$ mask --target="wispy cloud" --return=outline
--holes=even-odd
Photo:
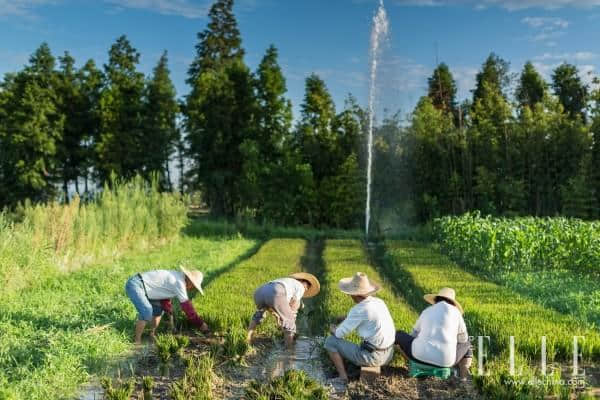
[[[39,6],[55,4],[57,0],[0,0],[0,17],[5,16],[12,16],[31,17],[35,16],[33,10]]]
[[[549,17],[529,16],[522,19],[521,22],[529,27],[534,33],[528,38],[534,42],[543,42],[550,47],[556,46],[556,39],[565,35],[566,31],[570,24],[570,22],[562,18],[556,17]]]
[[[600,6],[600,0],[393,0],[397,4],[403,5],[430,6],[472,5],[476,8],[487,8],[493,6],[501,7],[511,11],[531,8],[556,9],[566,7],[593,7]]]
[[[106,2],[118,8],[125,8],[146,10],[165,15],[171,15],[182,16],[186,18],[201,18],[206,16],[207,12],[207,6],[205,2],[199,3],[186,0],[106,0]]]
[[[579,71],[579,75],[585,84],[591,85],[594,79],[597,75],[597,66],[590,64],[575,64]],[[534,61],[533,64],[537,71],[548,81],[550,81],[553,72],[562,62],[547,63],[542,61]]]
[[[541,61],[549,60],[570,61],[576,61],[583,62],[592,60],[597,59],[600,55],[596,53],[589,51],[579,51],[581,52],[569,53],[550,53],[548,52],[538,56],[534,57],[534,60]]]

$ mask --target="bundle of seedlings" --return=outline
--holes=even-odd
[[[213,371],[214,367],[214,360],[209,354],[204,354],[200,356],[192,356],[184,359],[186,366],[185,374],[182,379],[171,384],[170,389],[170,395],[173,400],[213,400],[212,391],[213,383],[215,376]]]
[[[255,380],[251,382],[246,389],[244,397],[245,400],[326,400],[330,398],[326,389],[308,376],[304,371],[298,370],[287,370],[284,375],[265,383],[261,383]]]
[[[182,358],[184,349],[189,345],[189,338],[185,336],[175,336],[171,334],[165,334],[156,336],[155,344],[157,348],[157,352],[160,362],[161,373],[164,375],[169,375],[169,368],[172,361],[176,355]]]
[[[135,389],[135,379],[130,379],[126,381],[122,381],[120,378],[115,381],[110,378],[106,377],[101,380],[101,386],[104,391],[104,398],[107,400],[129,400],[131,397]]]

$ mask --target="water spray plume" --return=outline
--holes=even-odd
[[[374,114],[376,91],[376,81],[378,64],[381,54],[382,46],[386,39],[388,34],[389,24],[386,12],[384,7],[383,0],[380,0],[379,7],[373,19],[373,25],[370,40],[370,78],[369,101],[368,136],[368,152],[367,175],[367,194],[365,218],[365,231],[367,238],[369,234],[371,197],[373,145]]]

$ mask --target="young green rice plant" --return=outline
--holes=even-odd
[[[261,383],[255,380],[251,382],[245,390],[244,399],[247,400],[327,400],[329,397],[327,390],[311,378],[302,370],[287,370],[284,375],[265,383]]]
[[[256,309],[253,298],[254,291],[260,286],[274,279],[287,276],[301,270],[301,260],[306,244],[305,240],[293,239],[274,239],[265,243],[255,255],[239,264],[234,268],[222,274],[205,288],[205,296],[198,296],[193,302],[198,305],[198,310],[213,330],[224,332],[235,328],[234,333],[246,329],[251,318]],[[272,318],[266,318],[259,328],[259,332],[266,332],[276,335],[279,331]]]
[[[199,356],[192,356],[186,361],[187,366],[184,376],[178,381],[171,384],[170,389],[170,395],[173,400],[211,400],[214,398],[212,394],[214,375],[214,359],[210,356],[206,354]]]
[[[327,240],[323,256],[325,265],[325,278],[324,285],[326,289],[323,304],[331,322],[336,318],[345,316],[354,304],[349,296],[341,292],[338,288],[339,279],[347,277],[351,277],[357,272],[363,272],[372,280],[382,284],[382,289],[374,295],[384,300],[394,320],[397,329],[407,330],[416,320],[417,316],[414,310],[407,304],[403,298],[394,292],[394,287],[385,280],[370,263],[362,243],[357,240]],[[323,328],[328,330],[328,326]]]
[[[163,375],[168,375],[170,365],[177,354],[179,357],[183,356],[183,351],[189,344],[189,338],[184,336],[175,336],[171,334],[164,334],[162,335],[157,335],[155,341],[160,362],[161,371]]]
[[[247,353],[250,348],[250,345],[247,340],[246,336],[247,332],[243,329],[239,327],[233,326],[227,330],[225,336],[223,346],[224,355],[229,358],[235,361],[240,361],[240,358]]]
[[[153,396],[153,391],[155,384],[154,379],[150,376],[145,376],[142,380],[142,399],[145,400],[152,400]]]
[[[573,356],[573,336],[584,336],[579,345],[585,362],[596,359],[600,353],[600,339],[599,334],[580,325],[575,319],[544,308],[522,297],[508,289],[470,274],[427,245],[412,242],[390,241],[386,243],[387,255],[381,266],[382,270],[405,295],[408,300],[419,311],[429,305],[423,301],[423,293],[434,293],[443,287],[453,287],[465,311],[464,316],[470,336],[490,336],[490,341],[484,343],[491,359],[485,366],[484,375],[475,376],[475,382],[488,398],[508,399],[519,398],[541,398],[548,394],[560,395],[569,390],[556,384],[553,375],[541,376],[534,366],[541,361],[542,336],[547,338],[547,362],[571,361]],[[516,364],[522,369],[523,376],[513,376],[508,373],[510,336],[514,336]],[[535,385],[528,384],[533,378],[537,379]]]
[[[515,348],[524,355],[537,360],[540,356],[542,335],[547,337],[547,352],[548,360],[571,360],[573,352],[573,336],[585,336],[580,345],[583,356],[589,360],[600,357],[600,335],[593,330],[583,327],[576,319],[545,308],[519,295],[511,290],[480,278],[464,270],[431,248],[410,242],[400,242],[392,241],[387,244],[392,263],[386,268],[386,274],[393,278],[396,285],[412,302],[415,307],[422,309],[428,305],[422,299],[423,293],[434,293],[443,287],[454,287],[458,298],[465,310],[465,319],[472,335],[486,335],[491,337],[492,349],[498,353],[509,347],[510,336],[515,336]]]
[[[129,400],[133,394],[135,387],[135,379],[130,379],[125,381],[119,380],[121,379],[116,380],[106,377],[101,380],[101,386],[104,391],[104,396],[106,400]]]

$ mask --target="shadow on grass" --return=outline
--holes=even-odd
[[[301,258],[302,271],[315,275],[321,284],[321,290],[317,296],[304,300],[305,305],[305,309],[302,316],[306,321],[307,335],[312,336],[321,336],[326,332],[327,326],[327,317],[325,308],[323,298],[327,289],[324,285],[325,270],[324,267],[323,254],[325,243],[321,238],[316,240],[307,241],[304,255]]]

